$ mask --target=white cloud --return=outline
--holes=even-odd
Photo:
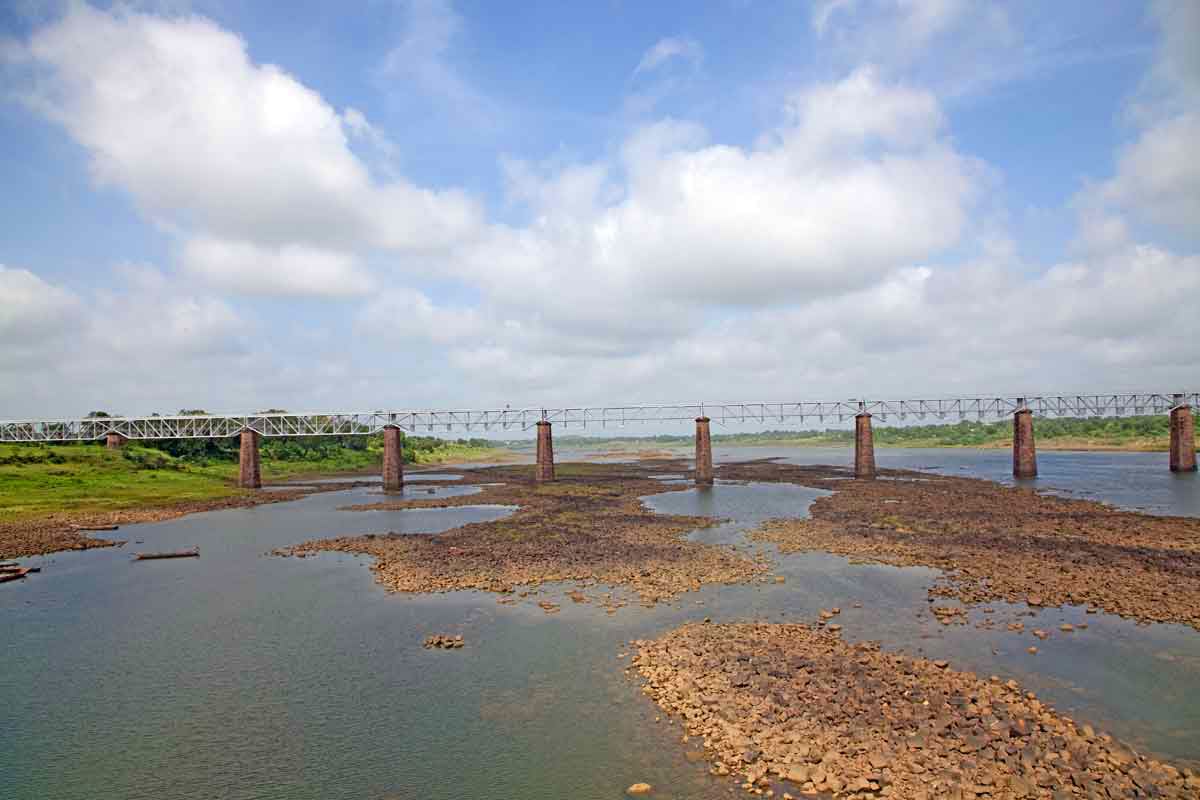
[[[437,107],[446,108],[455,116],[476,128],[496,130],[508,124],[509,112],[499,103],[473,85],[452,62],[450,51],[453,40],[462,32],[462,20],[449,0],[401,0],[400,5],[405,13],[405,26],[398,41],[385,57],[379,71],[388,82],[388,89],[399,96],[417,90]]]
[[[703,49],[699,42],[689,37],[666,37],[658,41],[645,52],[634,71],[635,75],[658,68],[672,59],[682,59],[694,67],[699,65],[703,58]]]
[[[104,284],[106,288],[78,295],[24,270],[0,268],[0,406],[7,416],[52,416],[76,414],[99,408],[133,411],[174,409],[191,401],[210,402],[255,373],[242,370],[248,353],[251,326],[226,300],[190,290],[148,265],[121,265]]]
[[[373,288],[374,280],[355,263],[355,259],[346,253],[293,243],[277,246],[260,246],[250,242],[201,237],[188,240],[181,259],[185,270],[215,287],[241,293],[273,296],[302,295],[344,297],[365,294]]]
[[[1200,242],[1200,164],[1195,155],[1200,139],[1200,57],[1196,54],[1195,31],[1200,29],[1200,3],[1159,1],[1152,6],[1151,16],[1160,29],[1163,38],[1150,73],[1141,90],[1129,103],[1127,111],[1137,130],[1137,137],[1121,150],[1115,176],[1109,180],[1084,192],[1080,202],[1085,206],[1117,207],[1138,220],[1168,227]]]
[[[1200,160],[1195,156],[1200,143],[1200,111],[1178,115],[1152,125],[1120,154],[1116,176],[1101,188],[1102,200],[1130,209],[1138,217],[1195,235],[1200,233]]]
[[[607,322],[620,331],[673,330],[689,321],[683,307],[707,304],[761,306],[836,293],[862,286],[891,270],[954,246],[967,225],[967,213],[985,177],[977,163],[960,155],[941,134],[942,117],[935,99],[927,93],[883,83],[871,70],[861,70],[834,85],[813,87],[792,97],[783,123],[748,148],[707,143],[705,131],[695,124],[666,121],[643,127],[628,138],[612,162],[570,166],[545,175],[528,165],[509,163],[510,186],[530,207],[532,222],[525,228],[494,226],[489,234],[460,250],[447,268],[484,286],[491,295],[521,308],[529,291],[557,302],[539,307],[542,318],[578,328]]]
[[[25,55],[39,72],[31,103],[62,125],[87,149],[96,180],[128,190],[148,215],[187,238],[230,240],[280,252],[300,252],[306,257],[269,259],[263,267],[301,265],[303,274],[274,276],[277,285],[317,291],[314,281],[327,276],[332,294],[344,290],[345,269],[330,268],[334,262],[345,264],[353,251],[378,248],[420,253],[441,249],[472,233],[482,217],[477,203],[461,191],[429,191],[402,180],[376,182],[349,147],[348,136],[364,137],[386,149],[389,142],[355,109],[340,114],[321,97],[277,66],[253,64],[241,39],[201,17],[167,18],[119,10],[108,14],[79,3],[60,20],[34,32]],[[236,275],[218,271],[223,289],[237,289]],[[256,273],[245,272],[249,292],[262,290]],[[322,252],[323,267],[313,267],[316,251]]]
[[[78,310],[79,300],[74,294],[59,287],[49,284],[28,270],[13,268],[0,264],[0,338],[7,344],[14,344],[17,337],[32,337],[52,332],[61,327],[66,320]]]
[[[391,288],[379,293],[364,306],[357,319],[360,330],[367,334],[392,342],[408,339],[424,340],[440,345],[453,344],[488,336],[489,330],[477,309],[461,308],[457,309],[437,307],[427,295],[417,290],[401,288]]]

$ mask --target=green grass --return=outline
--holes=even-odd
[[[59,512],[97,512],[160,506],[181,502],[213,499],[238,493],[229,476],[215,474],[209,468],[193,468],[158,451],[132,446],[119,451],[109,451],[97,446],[66,446],[0,445],[0,521],[45,516]]]
[[[182,458],[132,442],[116,451],[94,444],[46,445],[0,445],[0,521],[42,517],[61,512],[92,513],[138,508],[143,509],[232,496],[244,492],[236,486],[238,463],[228,458]],[[264,452],[261,465],[263,481],[277,481],[302,476],[377,472],[382,461],[378,449],[325,448],[310,454],[302,452],[285,459],[272,458]],[[504,450],[448,441],[445,447],[405,452],[408,463],[429,464],[497,458]]]

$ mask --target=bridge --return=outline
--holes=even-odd
[[[1033,417],[1111,417],[1170,414],[1170,470],[1196,471],[1193,405],[1200,403],[1200,392],[1142,393],[1050,394],[996,397],[984,396],[934,399],[716,402],[480,410],[431,410],[191,415],[0,421],[0,443],[106,441],[107,447],[118,448],[128,440],[240,438],[239,486],[261,488],[259,445],[260,437],[333,436],[384,434],[383,481],[386,490],[399,490],[404,485],[400,432],[435,433],[537,429],[536,477],[540,481],[555,479],[551,426],[605,429],[628,425],[694,421],[696,426],[696,483],[704,485],[713,483],[710,424],[812,422],[855,421],[855,476],[866,480],[876,475],[871,418],[907,420],[1013,418],[1013,475],[1018,478],[1037,477]]]

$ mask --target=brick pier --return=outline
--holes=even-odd
[[[239,477],[238,484],[241,488],[257,489],[262,487],[259,447],[260,434],[252,430],[244,429],[240,434]]]
[[[694,420],[696,424],[695,443],[695,485],[712,485],[714,481],[710,431],[710,419],[706,417],[699,417]]]
[[[1191,407],[1187,405],[1177,405],[1170,413],[1170,471],[1177,472],[1196,471],[1197,467],[1194,428],[1194,420]],[[1180,403],[1183,399],[1177,396],[1176,403]]]
[[[382,471],[383,487],[385,491],[401,491],[404,484],[402,442],[400,428],[393,426],[386,426],[383,431],[384,450]]]
[[[551,423],[543,419],[536,424],[537,432],[537,456],[535,477],[538,482],[555,481],[555,474],[552,439]]]
[[[862,479],[874,479],[876,475],[876,470],[871,421],[871,414],[864,411],[855,416],[855,477]]]
[[[106,447],[111,450],[123,447],[127,440],[122,434],[111,432],[106,435]]]
[[[1013,477],[1020,479],[1029,479],[1034,478],[1038,475],[1032,411],[1028,409],[1022,409],[1015,412],[1013,420]]]

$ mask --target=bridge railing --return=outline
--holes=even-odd
[[[1200,392],[1176,393],[1104,393],[882,400],[708,402],[479,410],[425,410],[122,417],[93,417],[78,419],[0,421],[0,442],[59,442],[96,440],[113,433],[127,439],[202,439],[231,437],[250,429],[266,437],[363,435],[377,433],[390,426],[413,433],[448,433],[456,431],[530,430],[542,419],[563,427],[610,429],[624,426],[687,421],[706,416],[718,424],[844,422],[865,411],[881,420],[1003,419],[1026,407],[1039,417],[1112,417],[1167,413],[1179,405],[1200,405]]]

